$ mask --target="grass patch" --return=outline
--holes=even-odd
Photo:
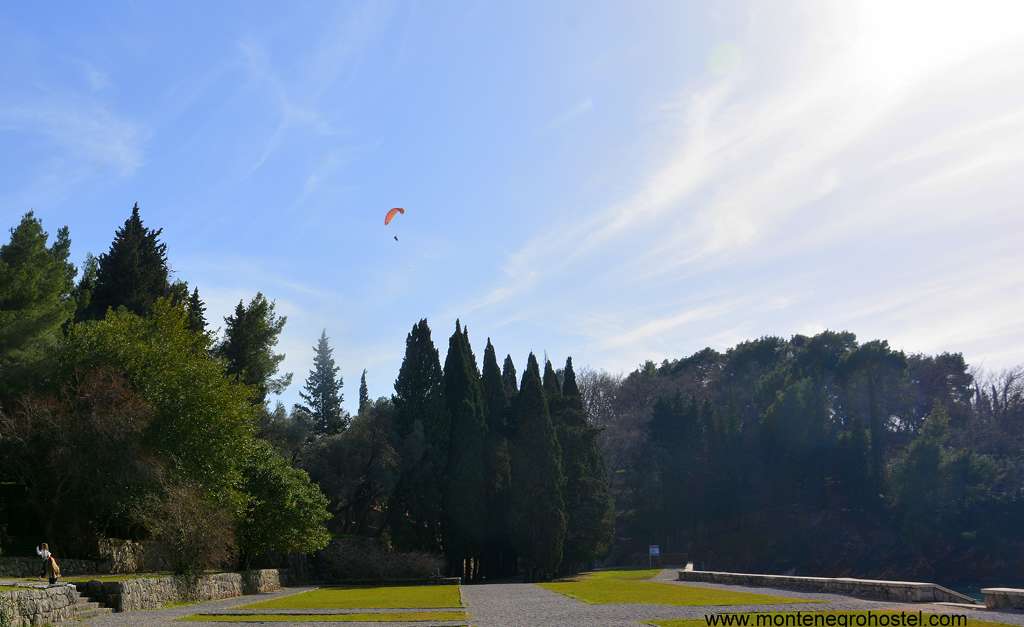
[[[184,617],[177,620],[189,622],[401,622],[456,621],[468,619],[465,612],[456,611],[448,612],[401,612],[379,613],[327,614],[267,614],[245,615],[210,614],[197,614]]]
[[[658,570],[640,571],[601,571],[587,574],[573,580],[536,584],[544,588],[583,602],[593,604],[650,604],[684,606],[742,605],[798,603],[813,603],[814,601],[760,594],[682,585],[662,582],[645,581],[659,572]]]
[[[244,606],[239,609],[342,609],[359,608],[374,609],[462,607],[459,585],[422,585],[420,586],[362,586],[328,587],[273,599]]]
[[[857,627],[856,619],[851,617],[864,616],[869,614],[882,615],[880,614],[895,615],[901,613],[893,610],[886,610],[882,611],[835,611],[813,612],[799,612],[803,616],[811,615],[818,616],[835,616],[844,618],[837,618],[835,623],[838,627],[840,623],[845,622],[845,627]],[[697,619],[669,619],[645,621],[645,624],[660,627],[707,627],[707,621],[703,618]],[[1003,623],[977,620],[973,618],[967,618],[967,627],[1017,627]],[[780,616],[785,617],[793,616],[796,622],[796,612],[768,612],[764,613],[747,613],[743,616],[758,615],[776,617]],[[756,627],[755,618],[749,618],[749,627]],[[927,622],[929,616],[935,616],[935,614],[923,613],[924,621]],[[907,616],[916,616],[915,612],[907,612]]]
[[[584,577],[591,579],[606,579],[629,580],[644,580],[652,578],[660,573],[662,569],[637,569],[635,570],[604,570],[587,573]]]

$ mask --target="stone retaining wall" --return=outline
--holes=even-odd
[[[981,591],[984,597],[985,606],[989,609],[1024,609],[1024,589],[1002,588],[983,588]]]
[[[79,598],[72,586],[63,585],[47,588],[16,588],[0,587],[0,624],[6,618],[12,627],[26,627],[30,625],[50,624],[74,620],[76,614],[75,605]]]
[[[38,557],[0,557],[0,576],[7,577],[38,577],[43,571],[43,560]],[[103,573],[108,572],[109,565],[99,561],[56,557],[63,576],[70,576]]]
[[[204,601],[236,597],[242,595],[280,590],[281,573],[274,568],[236,573],[221,573],[201,576],[195,579],[175,576],[130,578],[120,581],[94,581],[75,585],[83,595],[95,600],[117,612],[160,608],[172,603],[187,601]]]
[[[759,587],[765,587],[788,590],[837,594],[868,599],[911,603],[930,602],[977,603],[973,598],[932,583],[891,581],[845,578],[803,577],[793,576],[682,570],[678,572],[678,580]]]

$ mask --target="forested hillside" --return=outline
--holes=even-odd
[[[622,379],[593,371],[583,374],[583,396],[591,421],[603,428],[601,439],[617,505],[617,534],[613,560],[645,553],[647,543],[661,543],[663,551],[684,554],[709,568],[810,574],[934,578],[946,581],[975,581],[1018,577],[1024,553],[1024,370],[992,374],[971,371],[960,354],[906,355],[879,341],[859,343],[853,333],[828,331],[814,336],[768,337],[742,343],[723,353],[708,349],[678,360],[647,364]]]

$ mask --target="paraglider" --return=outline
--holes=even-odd
[[[389,210],[386,215],[384,222],[385,226],[389,225],[395,216],[400,213],[404,215],[405,211],[404,208],[397,207]],[[397,243],[398,240],[397,235],[392,236]]]

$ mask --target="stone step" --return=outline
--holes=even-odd
[[[76,617],[78,620],[82,620],[110,614],[113,612],[110,608],[100,607],[76,613]]]
[[[99,608],[101,605],[97,602],[92,601],[78,600],[73,606],[76,610],[81,611],[89,610]]]

